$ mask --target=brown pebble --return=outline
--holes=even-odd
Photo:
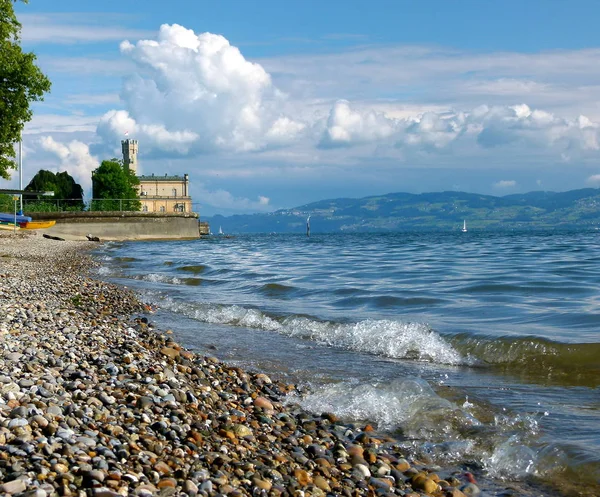
[[[258,407],[260,407],[267,410],[273,411],[273,405],[268,399],[259,396],[254,399],[254,405]]]
[[[258,478],[253,478],[252,482],[254,486],[259,488],[260,489],[268,491],[272,488],[272,483],[266,480],[265,480]]]
[[[294,476],[300,485],[304,487],[305,486],[311,483],[312,483],[312,479],[309,473],[302,469],[298,468],[294,470]]]
[[[163,488],[176,488],[177,484],[177,480],[173,478],[163,478],[158,482],[157,487],[162,489]]]
[[[327,481],[322,476],[318,475],[314,476],[313,481],[316,486],[322,490],[326,492],[330,492],[331,488]]]

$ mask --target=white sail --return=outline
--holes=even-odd
[[[464,219],[463,224],[462,232],[467,232],[466,219],[465,221]]]

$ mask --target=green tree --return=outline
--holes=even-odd
[[[83,189],[67,172],[55,173],[45,170],[39,170],[24,190],[29,191],[54,191],[54,198],[51,200],[39,195],[34,202],[28,201],[26,205],[26,211],[33,212],[63,210],[83,210],[84,206],[83,197]]]
[[[32,116],[30,104],[43,99],[43,95],[50,90],[51,84],[49,80],[35,64],[36,56],[32,53],[24,53],[19,45],[21,26],[15,15],[13,6],[14,0],[0,0],[0,177],[10,179],[9,169],[16,169],[14,143],[19,141],[25,123],[31,120]]]
[[[112,211],[124,210],[129,211],[139,211],[141,208],[137,190],[134,186],[139,185],[139,181],[136,175],[129,169],[125,170],[121,161],[115,158],[103,161],[97,169],[92,172],[92,190],[93,204],[91,207],[93,210]]]
[[[4,194],[0,194],[0,212],[7,213],[9,213],[13,211],[14,202],[13,197],[14,196]]]

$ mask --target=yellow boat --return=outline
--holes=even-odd
[[[50,220],[52,221],[30,221],[21,226],[24,229],[40,229],[49,228],[55,225],[56,221],[54,220]]]
[[[21,228],[17,225],[16,227],[14,224],[6,224],[0,223],[0,230],[8,230],[13,231],[18,230]]]

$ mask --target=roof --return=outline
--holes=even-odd
[[[164,181],[183,181],[186,179],[185,176],[174,175],[168,176],[169,175],[159,176],[153,174],[151,175],[141,175],[136,177],[141,181],[155,181],[159,182]]]

